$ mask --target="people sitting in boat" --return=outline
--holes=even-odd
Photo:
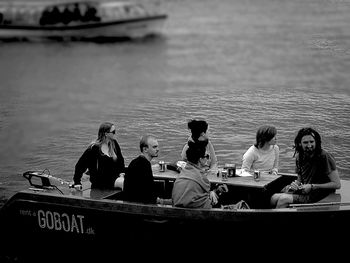
[[[92,22],[100,21],[100,17],[97,16],[97,11],[95,7],[81,3],[80,6],[77,2],[73,4],[63,5],[59,5],[60,9],[56,5],[48,8],[43,11],[41,16],[39,20],[40,25],[53,25],[61,23],[67,25],[73,22],[87,22],[94,21]]]
[[[242,160],[242,170],[246,172],[251,172],[255,170],[266,172],[277,175],[278,171],[279,161],[279,148],[276,144],[277,139],[276,137],[277,133],[277,129],[273,126],[269,125],[264,125],[259,127],[256,133],[256,140],[255,144],[250,147],[244,154]]]
[[[150,135],[145,135],[141,138],[139,147],[140,147],[141,154],[137,157],[131,161],[126,171],[124,182],[123,193],[123,200],[136,202],[149,203],[156,203],[157,199],[156,190],[151,163],[151,160],[156,157],[158,157],[159,150],[158,141],[154,136]]]
[[[73,16],[73,21],[81,21],[82,17],[80,9],[78,3],[75,3],[74,6],[72,13],[73,13],[72,18]]]
[[[208,137],[207,132],[208,128],[208,124],[205,120],[197,119],[193,119],[189,121],[187,125],[189,130],[191,134],[187,142],[184,146],[181,155],[181,157],[183,161],[187,161],[186,152],[189,147],[188,143],[190,142],[194,142],[204,140],[208,140],[208,143],[206,149],[206,154],[208,154],[209,158],[206,165],[208,169],[213,169],[217,167],[217,159],[214,148],[211,142]]]
[[[100,125],[98,132],[98,136],[96,140],[90,144],[79,159],[75,166],[74,181],[74,185],[79,187],[81,184],[81,179],[83,174],[88,171],[90,176],[91,188],[99,188],[112,189],[118,187],[117,178],[125,173],[125,168],[124,159],[119,145],[116,139],[116,126],[110,122],[105,122]]]
[[[61,19],[63,24],[67,25],[71,22],[76,20],[76,18],[74,16],[74,6],[72,5],[66,5],[61,15]]]
[[[61,22],[61,14],[57,6],[53,6],[55,7],[50,7],[46,9],[42,12],[41,18],[39,20],[40,25],[53,25],[57,23]]]
[[[195,208],[211,208],[218,204],[219,198],[217,193],[226,192],[227,190],[227,186],[223,185],[219,188],[211,191],[211,185],[207,176],[209,172],[206,168],[208,167],[208,154],[206,154],[206,150],[208,143],[208,139],[196,141],[189,140],[186,154],[187,164],[181,171],[174,183],[172,193],[173,205],[178,207]]]
[[[97,17],[97,12],[96,8],[92,6],[88,6],[85,12],[86,13],[83,13],[81,17],[81,21],[86,22],[93,21],[97,22],[101,20],[101,19],[98,15]]]
[[[317,202],[341,187],[340,180],[336,165],[336,162],[332,154],[321,148],[321,137],[319,133],[312,128],[301,128],[298,132],[295,138],[294,143],[296,162],[296,172],[298,176],[296,180],[282,189],[281,193],[276,193],[271,196],[271,206],[278,208],[283,208],[295,203],[312,203]]]

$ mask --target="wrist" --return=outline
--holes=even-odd
[[[314,184],[311,184],[311,190],[312,192],[315,188]]]

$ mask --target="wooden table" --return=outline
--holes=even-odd
[[[222,178],[217,176],[217,169],[215,170],[208,173],[208,178],[210,182],[214,184],[223,183],[233,186],[242,186],[250,188],[264,189],[272,182],[278,179],[281,175],[273,175],[265,173],[261,174],[260,180],[256,182],[252,176],[239,176],[240,172],[240,168],[236,170],[236,177],[228,177],[226,181],[223,181]],[[175,181],[179,174],[179,173],[171,170],[167,170],[163,172],[159,171],[159,165],[152,165],[153,175],[155,179],[158,179]]]
[[[227,200],[234,202],[244,199],[246,201],[250,204],[252,208],[260,208],[269,206],[269,200],[272,190],[272,185],[276,184],[282,176],[280,175],[273,175],[265,173],[261,174],[260,180],[256,182],[252,176],[239,176],[240,172],[240,168],[236,170],[236,177],[228,177],[226,181],[223,181],[222,178],[217,176],[217,169],[209,173],[208,174],[208,178],[211,184],[215,185],[218,184],[226,184],[229,189]],[[163,172],[159,171],[159,165],[152,165],[153,174],[155,181],[164,181],[164,186],[166,190],[171,192],[171,190],[174,182],[179,175],[179,173],[167,169]],[[166,196],[169,198],[170,196]]]

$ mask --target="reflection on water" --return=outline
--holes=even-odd
[[[282,171],[293,172],[294,164],[292,144],[297,130],[305,126],[313,126],[321,133],[324,147],[335,155],[342,178],[350,178],[350,124],[349,68],[350,58],[349,5],[326,1],[304,1],[240,0],[236,1],[220,0],[220,4],[208,0],[176,1],[163,1],[170,15],[163,36],[145,40],[106,43],[76,42],[2,42],[0,52],[0,142],[0,188],[4,195],[28,185],[20,176],[24,171],[49,169],[55,175],[71,181],[75,163],[89,142],[95,139],[101,121],[110,120],[117,124],[117,136],[127,163],[138,154],[138,140],[144,132],[155,134],[159,139],[161,152],[159,159],[177,160],[188,136],[187,119],[194,117],[204,117],[209,123],[209,134],[221,164],[228,162],[240,165],[242,155],[254,141],[257,127],[265,123],[276,125],[281,153],[280,163]]]

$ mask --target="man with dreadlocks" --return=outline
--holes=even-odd
[[[294,145],[296,161],[296,172],[298,176],[296,180],[282,189],[281,193],[277,193],[271,196],[271,206],[278,208],[288,207],[291,203],[312,203],[320,200],[341,187],[339,175],[336,166],[336,162],[333,156],[321,147],[321,138],[318,132],[311,128],[301,128],[294,140]]]

